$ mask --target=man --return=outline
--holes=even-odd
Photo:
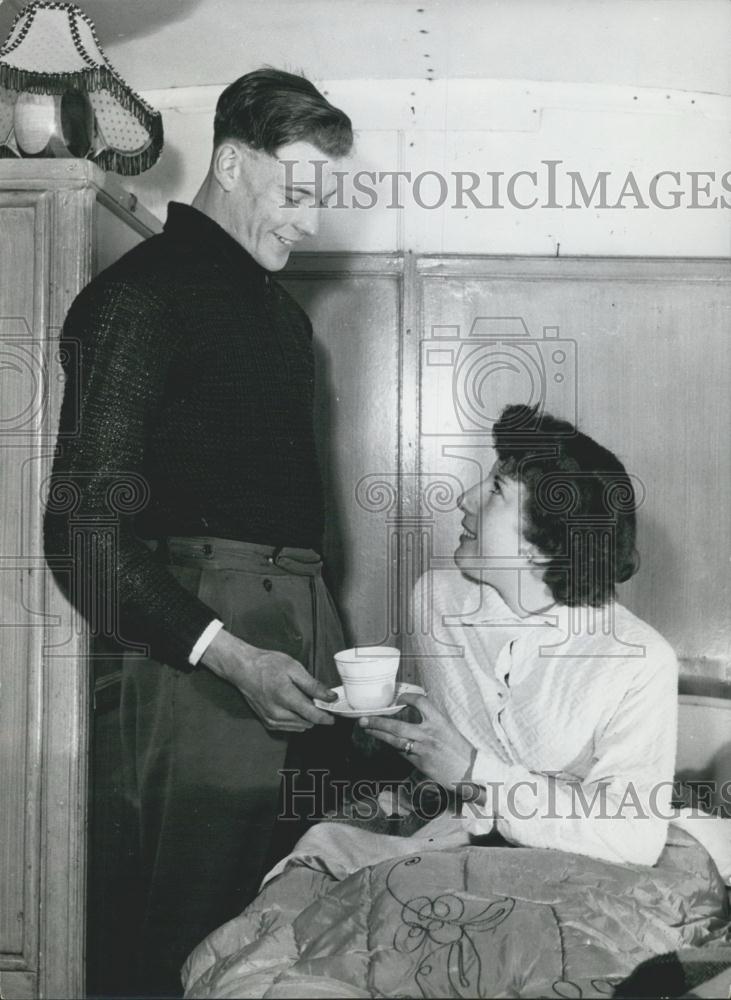
[[[318,211],[330,192],[331,171],[353,146],[350,120],[302,77],[265,69],[243,76],[224,91],[217,104],[211,167],[191,207],[171,202],[164,232],[134,249],[93,281],[72,304],[63,335],[81,341],[81,372],[69,371],[60,430],[69,429],[74,397],[81,400],[80,431],[66,443],[54,466],[54,486],[70,485],[79,500],[71,516],[48,505],[45,548],[51,558],[73,553],[74,570],[65,584],[97,634],[111,632],[129,648],[123,667],[122,734],[129,797],[138,823],[144,909],[140,921],[140,985],[145,994],[174,995],[180,992],[179,968],[190,949],[210,930],[239,911],[254,893],[268,853],[278,803],[279,775],[291,735],[332,724],[332,717],[315,706],[312,698],[330,699],[332,653],[343,644],[339,623],[319,573],[323,507],[312,420],[314,373],[310,320],[270,274],[283,268],[294,246],[317,231]]]

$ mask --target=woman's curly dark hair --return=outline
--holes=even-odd
[[[638,562],[635,546],[636,526],[636,498],[632,482],[623,465],[615,455],[567,422],[524,405],[512,405],[505,408],[492,431],[501,474],[520,481],[526,492],[523,508],[525,521],[524,538],[549,559],[542,577],[557,602],[571,606],[584,605],[600,606],[615,596],[615,585],[630,578],[636,570]]]

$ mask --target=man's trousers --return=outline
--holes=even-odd
[[[209,932],[238,913],[253,897],[266,868],[291,847],[302,826],[280,820],[280,767],[327,767],[344,755],[342,728],[318,726],[301,736],[268,731],[236,688],[200,665],[188,673],[147,658],[126,656],[123,671],[121,721],[127,795],[132,815],[140,894],[138,968],[140,991],[145,996],[172,996],[180,994],[179,968],[193,947]],[[339,683],[332,656],[344,644],[336,609],[321,577],[321,558],[310,550],[273,548],[214,538],[171,538],[159,543],[158,554],[179,582],[207,603],[230,631],[256,647],[288,653],[328,687]],[[271,851],[276,829],[277,851]]]

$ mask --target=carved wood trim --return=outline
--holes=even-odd
[[[646,282],[651,281],[674,283],[731,281],[731,272],[728,258],[626,257],[557,257],[466,255],[422,255],[417,258],[417,270],[420,278],[455,277],[485,279],[558,280],[563,279],[595,281]]]
[[[310,276],[314,278],[323,278],[337,276],[400,276],[404,271],[406,257],[402,254],[362,253],[354,252],[332,253],[301,252],[292,255],[285,269],[280,273],[283,278]]]
[[[82,622],[58,589],[49,570],[45,570],[45,610],[48,617],[43,654],[43,768],[41,847],[42,870],[41,889],[42,908],[39,922],[41,961],[39,980],[39,996],[83,996],[85,948],[87,795],[89,726],[88,639]],[[68,308],[78,290],[91,279],[92,258],[94,189],[86,187],[76,191],[62,190],[55,192],[52,246],[65,249],[52,255],[51,287],[55,290],[49,315],[50,332],[57,336]],[[49,385],[48,420],[51,430],[57,429],[63,390],[58,362],[55,358]],[[51,471],[52,456],[47,448],[41,459],[40,483],[46,484]],[[62,648],[57,645],[59,633],[69,636]],[[44,550],[39,537],[39,552]],[[44,505],[46,496],[38,498]]]
[[[21,971],[12,971],[0,970],[0,1000],[31,1000],[38,996],[37,987],[37,975],[31,972]]]
[[[21,666],[16,661],[10,669],[23,669],[25,718],[18,739],[24,741],[24,811],[18,819],[23,825],[23,853],[18,862],[22,877],[22,943],[19,951],[0,956],[4,980],[16,991],[38,967],[38,950],[40,807],[40,787],[42,767],[40,732],[41,702],[41,628],[28,628],[20,649],[25,660]],[[38,545],[39,511],[29,512],[37,492],[37,456],[42,444],[42,429],[46,413],[43,376],[39,374],[29,416],[15,430],[6,427],[1,446],[10,464],[29,470],[29,477],[22,476],[18,486],[18,504],[7,516],[18,515],[31,520],[28,536],[22,536],[16,557],[0,552],[0,565],[15,581],[28,609],[42,609],[42,573],[37,572],[41,563],[33,557]],[[28,270],[21,280],[33,282],[29,314],[20,317],[18,342],[27,344],[34,362],[43,365],[38,352],[42,348],[47,326],[50,223],[52,214],[49,195],[42,191],[2,192],[0,202],[2,209],[28,208],[32,210],[33,261],[25,261]],[[11,663],[18,658],[19,648],[14,642],[14,630],[10,629],[2,638],[4,662]]]
[[[90,188],[100,200],[128,225],[142,235],[146,236],[159,231],[161,227],[160,220],[138,202],[137,196],[125,189],[116,175],[104,171],[89,161],[74,159],[59,160],[47,159],[34,160],[30,159],[14,160],[0,160],[0,189],[7,188],[17,191],[38,189],[46,191],[75,191]]]

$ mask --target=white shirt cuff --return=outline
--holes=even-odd
[[[213,619],[205,629],[196,642],[188,658],[189,665],[196,666],[210,644],[210,643],[223,626],[223,622],[217,619]]]

